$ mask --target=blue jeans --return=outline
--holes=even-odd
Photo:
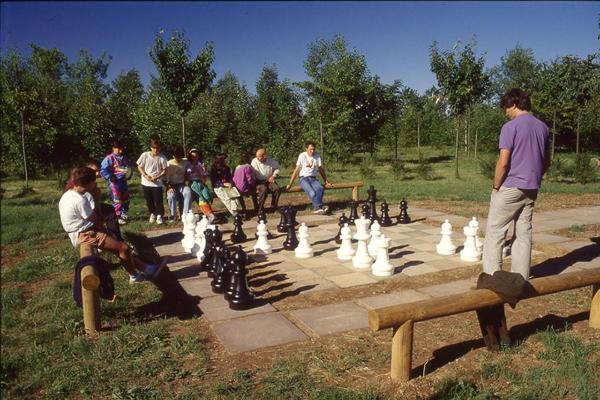
[[[167,192],[167,200],[172,218],[177,215],[177,204],[179,203],[179,208],[181,213],[181,217],[185,216],[190,208],[192,195],[190,189],[184,183],[172,185],[174,192]],[[182,208],[182,203],[183,205],[183,211]]]
[[[322,199],[323,199],[324,189],[323,187],[316,177],[300,177],[300,185],[302,188],[308,195],[312,203],[313,209],[317,210],[318,209],[322,208],[323,204]]]

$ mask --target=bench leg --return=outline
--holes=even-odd
[[[100,328],[100,300],[98,288],[100,281],[98,275],[93,267],[88,265],[82,268],[81,274],[82,296],[83,315],[84,321],[84,327],[87,334],[96,334]]]
[[[412,358],[413,336],[413,330],[414,324],[412,320],[409,320],[399,327],[394,329],[392,341],[391,368],[391,378],[394,380],[399,380],[403,382],[410,380],[411,372],[412,368],[411,363]]]
[[[600,329],[600,285],[596,284],[598,285],[593,285],[592,300],[591,309],[590,307],[589,326],[595,329]]]
[[[358,186],[354,186],[352,190],[352,200],[355,201],[359,201],[359,190]]]

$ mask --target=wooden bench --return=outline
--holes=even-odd
[[[359,181],[352,182],[345,182],[333,183],[333,187],[325,187],[325,191],[328,191],[342,189],[352,189],[351,197],[353,201],[359,201],[359,188],[363,186],[363,182]],[[282,193],[291,193],[304,192],[300,185],[296,186],[292,186],[288,191],[282,191]]]
[[[487,289],[475,289],[468,292],[405,304],[385,307],[370,310],[368,314],[369,325],[373,332],[393,327],[391,358],[391,379],[407,382],[410,378],[412,368],[411,364],[413,344],[413,323],[475,310],[495,305],[504,304],[504,300],[496,293]],[[593,285],[592,301],[590,312],[589,323],[592,328],[600,329],[600,269],[592,269],[533,279],[529,281],[535,292],[526,297],[535,297],[567,290]]]
[[[90,265],[86,265],[81,270],[81,280],[82,304],[84,324],[84,329],[87,334],[96,334],[99,330],[101,326],[100,297],[99,293],[100,279],[94,267]],[[79,249],[80,253],[80,259],[89,256],[97,255],[95,248],[88,244],[82,244]]]

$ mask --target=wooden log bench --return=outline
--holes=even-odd
[[[475,289],[468,292],[410,303],[373,309],[368,312],[369,327],[374,331],[378,331],[389,328],[393,328],[391,356],[391,378],[405,382],[410,380],[412,367],[413,337],[414,323],[475,310],[495,305],[504,304],[504,300],[496,293],[487,289]],[[526,299],[567,290],[589,286],[593,286],[589,322],[591,328],[600,329],[600,268],[533,279],[529,281],[534,290]]]
[[[81,270],[81,278],[82,306],[85,332],[90,335],[96,334],[100,330],[101,324],[100,297],[99,293],[100,279],[94,267],[90,265],[86,265]],[[89,256],[97,255],[95,248],[88,244],[82,244],[79,249],[80,253],[80,259]]]

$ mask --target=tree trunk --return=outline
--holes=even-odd
[[[578,156],[579,152],[580,134],[580,127],[581,115],[581,111],[578,111],[577,121],[576,138],[576,153]]]
[[[474,146],[474,158],[477,159],[478,141],[478,129],[477,127],[475,131]]]
[[[185,125],[185,120],[183,115],[181,115],[182,134],[182,145],[184,153],[185,154],[187,154],[186,145]]]
[[[25,187],[27,190],[28,186],[28,175],[27,162],[25,148],[25,139],[24,118],[23,111],[20,112],[21,126],[21,135],[22,143],[23,163],[24,167],[25,183]]]
[[[398,162],[398,145],[399,135],[397,129],[397,121],[395,115],[394,118],[394,125],[393,123],[394,129],[394,137],[395,141],[394,146],[395,158],[395,162]]]
[[[470,156],[471,148],[470,132],[471,124],[471,110],[467,108],[466,125],[466,140],[467,156]]]
[[[420,122],[419,115],[417,112],[417,144],[418,158],[420,162],[422,158],[420,147]]]
[[[459,129],[460,123],[460,118],[458,115],[456,118],[456,125],[455,146],[455,177],[456,179],[460,179],[459,172],[459,141],[460,133]]]
[[[319,119],[320,129],[320,138],[321,154],[321,158],[323,166],[324,166],[325,162],[325,152],[323,134],[323,129],[322,118],[320,115]]]
[[[553,160],[554,156],[555,149],[556,133],[556,110],[554,110],[553,115],[553,121],[552,136],[551,155],[551,161]]]

